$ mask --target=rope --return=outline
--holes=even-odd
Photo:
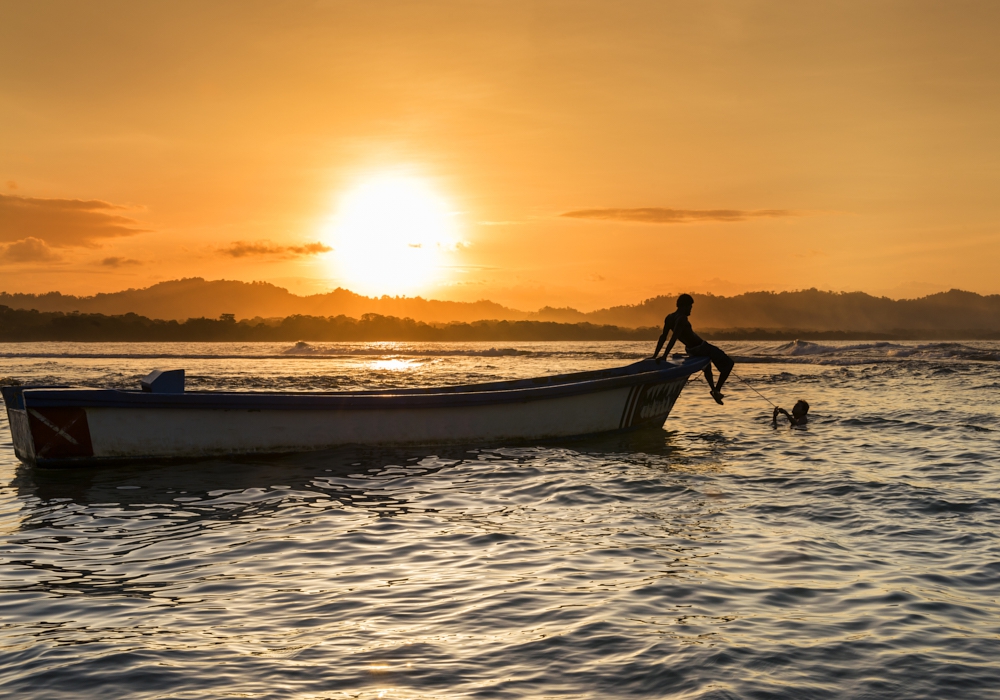
[[[777,409],[777,406],[755,388],[748,382],[734,372],[730,373],[742,382],[773,407]]]
[[[734,376],[742,382],[749,388],[762,398],[773,407],[778,407],[744,379],[737,374],[731,370],[731,375]],[[690,375],[687,381],[699,381],[694,375]]]
[[[736,372],[731,370],[730,374],[735,377],[758,395],[774,408],[778,407],[748,382],[737,374]],[[688,375],[688,381],[692,381],[694,379],[694,375]]]

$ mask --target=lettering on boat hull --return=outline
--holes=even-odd
[[[659,421],[661,425],[665,421],[687,380],[687,378],[666,383],[654,384],[643,384],[634,386],[630,392],[621,418],[620,429],[625,429],[653,423]]]

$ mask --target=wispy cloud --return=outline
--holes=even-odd
[[[18,241],[30,238],[45,241],[48,245],[58,247],[71,246],[96,247],[100,239],[130,236],[146,231],[133,219],[118,213],[128,208],[97,200],[48,199],[0,194],[0,241]]]
[[[736,222],[754,218],[773,218],[798,216],[796,211],[775,209],[759,210],[713,209],[697,210],[675,209],[658,207],[646,208],[609,208],[576,210],[563,213],[562,217],[581,219],[618,221],[657,224],[679,224],[711,221],[718,222]]]
[[[108,267],[117,268],[125,266],[136,266],[144,264],[139,260],[115,256],[107,257],[101,260],[101,265]]]
[[[243,241],[236,241],[226,248],[220,249],[222,253],[238,258],[247,257],[275,257],[285,259],[316,255],[334,250],[320,242],[308,243],[298,246],[285,246],[275,245],[268,241],[247,242]]]
[[[45,241],[32,237],[4,245],[0,245],[0,263],[9,264],[52,261],[60,258]]]

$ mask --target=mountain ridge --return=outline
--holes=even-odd
[[[83,297],[53,292],[42,294],[0,293],[0,304],[13,309],[33,309],[43,312],[84,313],[114,315],[133,313],[155,319],[182,321],[189,318],[215,318],[232,313],[237,319],[276,318],[296,315],[361,317],[368,313],[409,319],[428,324],[486,321],[537,321],[563,323],[588,323],[633,328],[659,326],[675,304],[675,294],[657,295],[636,304],[614,306],[589,312],[545,306],[535,312],[513,309],[491,301],[461,302],[408,297],[366,297],[341,288],[322,294],[299,296],[271,283],[212,280],[197,277],[161,282],[149,287]],[[982,295],[955,289],[915,299],[894,300],[861,292],[820,291],[815,288],[790,292],[750,292],[729,297],[698,293],[692,319],[696,328],[799,329],[818,332],[851,329],[857,331],[882,331],[890,329],[943,330],[970,329],[1000,330],[1000,295]]]

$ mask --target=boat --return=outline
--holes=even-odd
[[[2,386],[16,456],[27,464],[39,466],[81,466],[129,461],[183,459],[242,454],[273,454],[311,451],[349,445],[407,445],[458,443],[537,442],[648,428],[661,428],[690,375],[705,367],[708,358],[690,358],[680,364],[645,360],[623,367],[534,378],[459,386],[338,392],[237,392],[184,390],[184,370],[154,371],[134,390],[54,387]]]

